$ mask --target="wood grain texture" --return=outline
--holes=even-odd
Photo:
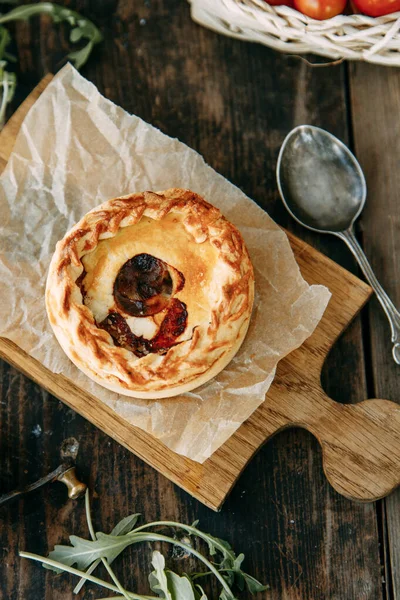
[[[400,245],[400,224],[399,201],[400,173],[399,169],[400,153],[400,140],[397,126],[400,109],[400,72],[396,69],[378,69],[364,65],[358,65],[351,68],[351,92],[355,149],[365,174],[368,188],[367,202],[362,221],[362,240],[366,253],[377,276],[396,306],[400,307],[400,271],[399,267]],[[392,361],[391,352],[390,329],[383,312],[377,301],[373,300],[369,306],[371,366],[371,392],[397,401],[400,388],[400,368]],[[398,490],[393,496],[387,499],[382,514],[385,518],[381,526],[387,529],[388,542],[390,546],[389,565],[385,575],[392,588],[394,598],[400,598],[400,494]]]
[[[400,483],[400,411],[396,404],[381,400],[369,401],[357,406],[346,406],[330,401],[320,386],[320,373],[327,354],[336,339],[369,297],[370,291],[366,285],[290,233],[289,239],[304,277],[309,283],[324,284],[332,291],[332,298],[321,323],[308,341],[299,349],[288,356],[278,368],[278,373],[264,403],[247,421],[211,458],[201,465],[177,455],[145,433],[130,425],[96,398],[78,387],[70,380],[51,373],[38,362],[33,363],[18,347],[0,339],[0,355],[9,361],[44,387],[180,486],[209,507],[218,510],[246,465],[259,448],[274,434],[284,428],[299,425],[311,431],[320,442],[323,450],[324,468],[329,480],[335,489],[352,500],[371,501],[387,495]],[[43,82],[13,116],[0,136],[0,147],[5,148],[4,159],[11,148],[23,118],[43,89]]]
[[[320,448],[314,437],[301,429],[287,430],[273,438],[251,461],[219,514],[213,513],[13,368],[0,362],[0,488],[6,490],[45,474],[58,464],[58,449],[63,439],[73,435],[81,442],[77,467],[94,492],[95,528],[106,530],[129,512],[141,511],[145,520],[168,518],[189,522],[199,517],[202,528],[231,541],[236,549],[246,554],[246,569],[272,586],[270,591],[251,598],[258,600],[375,600],[383,598],[377,520],[374,505],[354,503],[335,493],[323,475]],[[301,230],[284,212],[276,190],[274,170],[279,147],[290,127],[305,122],[321,125],[348,142],[345,67],[310,70],[302,63],[253,44],[243,44],[209,33],[191,23],[185,3],[178,0],[120,0],[73,0],[64,2],[100,23],[106,39],[82,72],[109,98],[200,151],[211,165],[241,187],[282,224],[344,266],[356,273],[353,257],[338,241]],[[0,516],[0,596],[12,600],[72,600],[73,577],[55,577],[38,566],[17,559],[18,547],[44,553],[56,543],[65,542],[70,532],[86,536],[82,504],[65,503],[64,491],[56,484],[2,509]],[[16,103],[22,100],[47,70],[56,71],[67,47],[67,35],[57,36],[48,18],[16,25],[17,45],[20,63]],[[323,387],[331,397],[342,402],[359,401],[367,397],[361,318],[357,318],[334,346],[323,369]],[[115,564],[118,576],[140,592],[146,593],[150,551],[146,547],[122,555]],[[89,586],[84,598],[97,598],[109,595]],[[211,587],[210,598],[217,598],[216,589]]]

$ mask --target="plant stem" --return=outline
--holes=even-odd
[[[87,578],[82,578],[75,587],[73,591],[74,594],[78,594],[82,588],[85,583],[86,579]],[[101,559],[99,558],[87,569],[86,573],[90,575],[97,567],[101,562]]]
[[[122,586],[119,581],[108,562],[106,558],[102,557],[101,556],[101,560],[109,574],[112,579],[117,587],[119,591],[126,600],[130,600],[130,598]],[[90,506],[90,498],[89,489],[87,489],[85,496],[85,508],[88,527],[91,536],[93,541],[96,541],[95,533],[92,522]]]
[[[102,558],[102,561],[110,576],[116,585],[119,591],[123,596],[126,600],[130,600],[131,598],[127,591],[123,588],[118,579],[111,568],[107,560],[108,559]]]
[[[19,551],[19,557],[26,558],[43,563],[52,567],[72,574],[79,577],[83,577],[93,583],[115,592],[119,592],[118,588],[112,584],[74,568],[54,560],[34,554],[22,551]],[[156,597],[139,595],[128,591],[129,600],[160,600]]]
[[[191,579],[194,580],[195,580],[199,578],[207,576],[212,575],[211,571],[206,571],[208,572],[198,573],[191,575]],[[222,570],[219,571],[222,572]]]
[[[7,75],[3,70],[3,79],[0,85],[3,89],[2,90],[2,94],[0,110],[0,128],[2,128],[5,122],[6,106],[7,106],[8,96],[8,82]]]
[[[195,575],[191,575],[191,579],[193,580],[206,576],[208,576],[214,574],[210,571],[205,571],[207,572],[197,573],[193,574]],[[235,570],[233,569],[218,569],[219,573],[226,573],[231,572],[235,573]]]
[[[187,532],[200,538],[207,542],[210,540],[210,536],[203,532],[192,526],[187,525],[175,522],[165,521],[158,521],[156,522],[152,522],[139,527],[131,531],[128,535],[130,535],[148,528],[148,527],[163,526],[173,527],[177,528],[182,529]],[[224,555],[229,554],[233,554],[221,543],[215,538],[212,538],[212,542],[215,547]],[[233,560],[235,557],[232,555]]]

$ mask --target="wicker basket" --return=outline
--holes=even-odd
[[[241,39],[260,43],[290,54],[313,53],[336,60],[341,59],[360,60],[383,65],[400,66],[400,12],[376,18],[358,14],[354,15],[340,15],[325,21],[318,21],[308,17],[287,6],[271,6],[263,0],[190,0],[192,17],[198,23],[225,35]]]

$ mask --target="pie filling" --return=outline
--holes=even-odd
[[[109,333],[116,345],[130,350],[139,358],[151,353],[165,354],[173,346],[177,344],[176,339],[184,333],[187,323],[187,315],[186,304],[172,296],[183,288],[185,281],[183,274],[160,259],[145,253],[135,256],[127,261],[120,269],[114,283],[113,290],[114,299],[117,307],[122,311],[134,317],[150,317],[165,310],[165,315],[155,336],[149,339],[134,334],[131,330],[125,317],[115,311],[110,311],[107,317],[96,325]],[[75,282],[80,288],[84,304],[86,292],[82,283],[86,274],[85,270]]]
[[[173,289],[173,284],[168,265],[163,261],[148,254],[139,254],[128,260],[121,268],[116,278],[114,285],[114,296],[117,306],[130,315],[136,317],[147,317],[158,313],[165,309],[169,303]]]

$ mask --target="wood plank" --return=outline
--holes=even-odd
[[[361,221],[363,246],[372,266],[381,282],[396,306],[400,307],[400,274],[399,267],[400,245],[400,221],[399,200],[400,178],[400,140],[398,134],[398,117],[400,110],[400,73],[398,69],[380,68],[364,65],[354,65],[351,69],[351,93],[353,114],[355,150],[365,173],[368,187],[367,205]],[[400,385],[400,367],[394,364],[391,354],[390,330],[384,314],[377,301],[373,300],[369,307],[371,358],[371,385],[374,394],[398,401]],[[392,578],[393,598],[400,598],[400,490],[386,500],[386,514],[388,534],[391,568],[386,574],[387,579]]]
[[[285,431],[265,446],[246,469],[220,514],[211,512],[107,436],[10,367],[2,365],[1,444],[7,446],[7,470],[0,469],[1,486],[8,489],[56,466],[58,447],[64,438],[73,435],[82,443],[78,460],[80,471],[95,492],[95,529],[110,529],[116,520],[139,509],[146,520],[166,517],[187,522],[200,518],[202,528],[231,541],[236,548],[246,554],[246,568],[254,575],[270,583],[272,591],[253,597],[257,600],[323,600],[337,598],[375,600],[382,598],[376,519],[373,505],[352,503],[335,493],[324,478],[318,445],[313,437],[301,430]],[[68,3],[104,25],[106,40],[83,72],[111,99],[201,151],[209,163],[254,197],[274,217],[346,267],[355,269],[351,257],[337,241],[303,232],[288,220],[278,199],[274,178],[274,167],[279,146],[290,127],[307,121],[325,127],[346,140],[345,116],[344,68],[309,70],[300,62],[254,45],[238,43],[205,31],[189,22],[188,7],[178,0],[126,1],[102,0],[95,3],[82,0]],[[72,600],[72,577],[55,577],[32,564],[19,562],[16,553],[18,547],[40,552],[66,539],[69,532],[87,536],[82,505],[65,504],[63,490],[55,484],[16,504],[4,507],[1,517],[7,525],[6,547],[0,566],[0,595],[13,600],[32,598]],[[361,330],[359,318],[333,348],[324,373],[324,389],[337,400],[363,400],[366,396]],[[47,20],[17,24],[17,35],[20,58],[19,91],[30,90],[43,73],[43,66],[54,71],[65,50],[65,40],[56,36]],[[116,563],[117,574],[141,593],[148,591],[149,550],[126,553]],[[43,433],[36,439],[31,430],[40,423]],[[92,590],[92,597],[100,597],[102,592]]]

